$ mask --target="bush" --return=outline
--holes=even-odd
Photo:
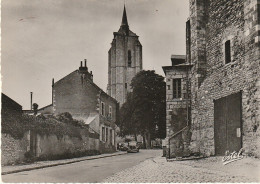
[[[31,130],[41,135],[48,135],[52,134],[57,135],[58,139],[66,135],[77,138],[82,139],[81,134],[81,130],[84,129],[86,130],[86,134],[90,136],[89,127],[85,125],[83,121],[74,120],[70,114],[68,113],[62,113],[56,116],[57,117],[53,116],[46,117],[42,115],[38,116],[33,116],[24,114],[22,115],[16,114],[18,115],[11,115],[6,113],[2,113],[2,133],[6,133],[9,134],[16,139],[21,139],[26,131]]]

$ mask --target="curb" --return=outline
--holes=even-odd
[[[56,166],[69,164],[88,160],[93,160],[103,158],[116,156],[121,155],[127,154],[127,152],[123,153],[122,153],[111,155],[106,155],[98,157],[91,158],[87,158],[73,161],[69,161],[64,163],[59,163],[46,165],[42,166],[38,166],[29,168],[19,169],[11,171],[2,172],[1,175],[5,175],[15,173],[26,171],[34,170],[39,169],[50,167],[52,167]]]
[[[166,158],[167,162],[182,161],[193,160],[197,160],[206,158],[208,157],[199,156],[201,157],[194,157],[180,158],[176,158],[168,159],[167,157],[167,160]]]

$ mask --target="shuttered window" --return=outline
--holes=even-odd
[[[173,98],[181,98],[181,79],[173,79]]]

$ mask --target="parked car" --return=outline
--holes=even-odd
[[[128,149],[128,143],[123,143],[119,146],[119,150],[122,151],[127,151]]]
[[[127,151],[129,153],[135,153],[139,152],[139,148],[136,141],[132,141],[128,143],[130,144],[129,145]]]

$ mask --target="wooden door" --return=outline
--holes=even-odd
[[[214,122],[215,150],[215,154],[218,155],[225,155],[225,153],[228,149],[231,152],[236,151],[240,151],[238,150],[242,147],[241,126],[241,93],[237,93],[222,98],[214,101]]]

